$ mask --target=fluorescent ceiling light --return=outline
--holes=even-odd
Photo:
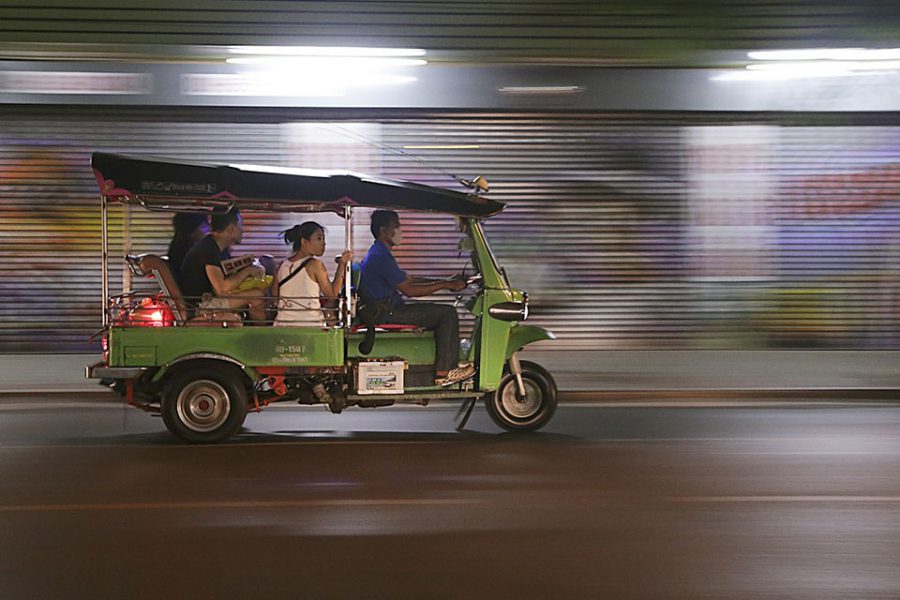
[[[833,49],[823,48],[821,49],[781,50],[767,51],[754,51],[748,53],[748,57],[754,60],[775,61],[808,61],[812,60],[833,61],[873,61],[900,60],[900,48],[885,49],[841,48]]]
[[[243,46],[230,48],[231,53],[242,55],[227,58],[226,62],[233,65],[245,65],[252,67],[237,74],[244,77],[243,83],[235,82],[236,92],[241,93],[244,88],[255,94],[308,96],[313,95],[345,95],[348,89],[369,86],[402,84],[417,81],[414,77],[396,74],[393,70],[426,65],[427,61],[419,57],[425,54],[425,50],[402,48],[323,47],[315,46]]]
[[[388,67],[402,67],[427,65],[427,61],[420,59],[397,58],[387,57],[354,57],[274,56],[255,56],[251,57],[237,57],[225,59],[227,63],[232,64],[252,65],[295,68],[320,67],[329,68],[333,67],[338,68],[349,66],[362,69]]]
[[[584,88],[578,86],[572,85],[570,86],[506,86],[498,89],[501,93],[516,94],[571,94],[581,92]]]
[[[743,71],[731,71],[711,78],[717,81],[743,81],[786,80],[867,75],[875,73],[894,73],[900,70],[900,50],[889,50],[881,51],[880,57],[892,56],[896,52],[897,58],[893,59],[881,58],[877,60],[839,60],[833,57],[840,56],[834,51],[828,51],[831,58],[822,59],[825,54],[812,55],[813,52],[825,52],[827,51],[784,51],[791,56],[817,56],[821,59],[786,61],[784,57],[788,54],[779,54],[780,58],[770,62],[748,64]],[[844,56],[851,56],[850,49],[845,49]],[[860,53],[855,56],[866,56]]]
[[[325,56],[338,57],[403,57],[424,56],[427,52],[423,49],[392,48],[342,47],[311,46],[236,46],[228,49],[233,54],[260,56]]]
[[[401,147],[404,149],[480,149],[480,145],[405,145]]]

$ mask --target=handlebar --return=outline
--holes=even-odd
[[[483,280],[483,276],[479,273],[477,273],[465,280],[467,287],[480,282]]]

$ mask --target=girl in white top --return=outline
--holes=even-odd
[[[325,231],[318,223],[307,221],[283,232],[285,243],[292,244],[294,253],[279,265],[272,288],[273,297],[278,298],[278,311],[274,325],[279,326],[327,326],[321,308],[320,295],[330,299],[337,296],[343,284],[345,269],[352,257],[352,252],[346,251],[341,255],[333,280],[329,280],[325,265],[318,258],[325,253]],[[297,273],[282,285],[278,284],[302,266],[307,261],[301,273]]]

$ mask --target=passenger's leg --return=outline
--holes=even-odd
[[[389,318],[388,323],[405,324],[415,325],[434,332],[436,356],[435,367],[436,374],[440,377],[457,367],[459,356],[459,333],[458,314],[453,306],[427,303],[408,303],[395,308]]]
[[[249,298],[248,308],[249,318],[256,325],[265,325],[269,324],[267,319],[265,291],[260,289],[252,289],[247,294]]]
[[[247,307],[250,325],[266,325],[265,298],[264,291],[260,289],[252,289],[237,293],[234,297],[229,297],[228,300],[229,307],[236,311]]]

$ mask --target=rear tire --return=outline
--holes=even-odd
[[[169,379],[164,388],[161,410],[164,423],[170,432],[183,440],[194,443],[215,443],[226,439],[240,430],[247,414],[247,392],[241,371],[235,366],[211,361],[197,361],[180,367]]]
[[[552,376],[542,367],[530,361],[521,361],[522,376],[526,392],[525,402],[519,402],[517,398],[515,377],[506,368],[497,390],[484,398],[488,414],[497,425],[509,431],[534,431],[540,429],[552,418],[557,406],[557,388]]]

